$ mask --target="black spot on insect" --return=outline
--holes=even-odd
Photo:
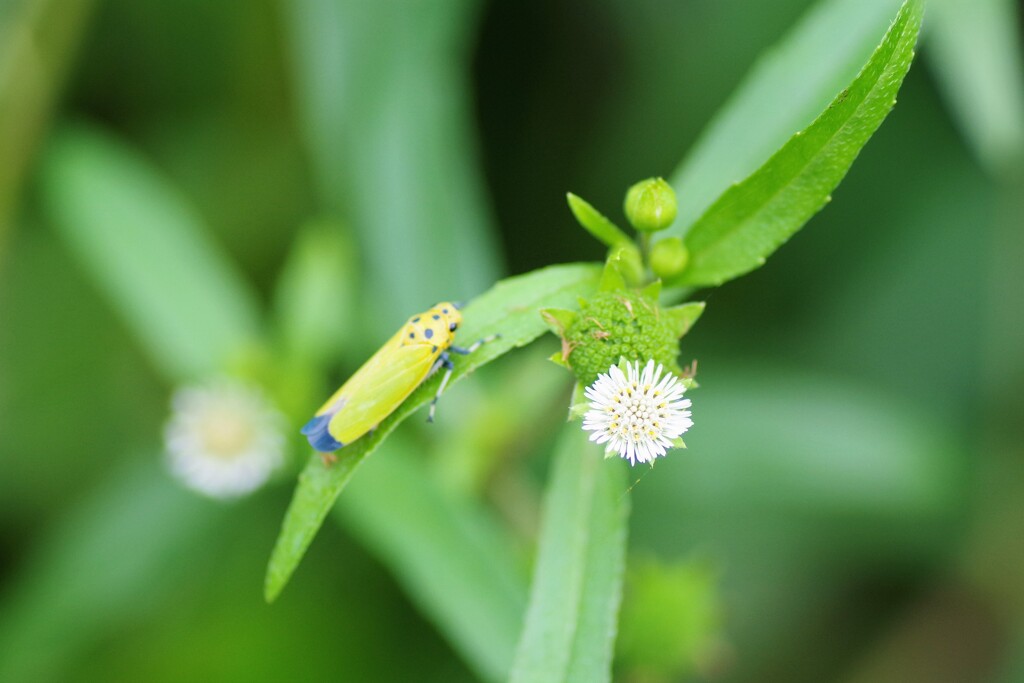
[[[434,333],[434,331],[433,330],[428,328],[424,332],[424,336],[428,339],[432,338]]]
[[[457,323],[454,323],[454,322],[450,324],[449,329],[452,332],[454,332],[458,327]]]
[[[420,317],[418,316],[414,318],[413,318],[411,322],[415,323],[420,321]]]
[[[444,309],[442,309],[442,313],[447,315],[448,313],[448,309],[446,308]]]
[[[439,314],[435,314],[432,316],[434,320],[438,320],[440,319],[440,315]]]
[[[436,345],[432,347],[432,352],[435,353],[438,351],[438,345],[437,347]]]
[[[411,339],[415,339],[415,333],[411,332],[409,334],[409,338]]]

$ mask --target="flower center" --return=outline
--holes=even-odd
[[[213,456],[226,460],[235,459],[248,450],[253,441],[254,431],[252,426],[244,416],[233,410],[220,409],[210,411],[203,419],[199,429],[199,434],[206,451]]]
[[[651,387],[646,387],[642,390],[635,386],[621,389],[616,398],[614,412],[614,418],[609,427],[620,436],[638,439],[645,434],[649,436],[654,436],[661,433],[661,421],[665,416],[661,410],[665,405],[655,403],[656,397],[648,395]]]

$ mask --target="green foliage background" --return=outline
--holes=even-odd
[[[714,119],[748,71],[786,78],[758,59],[813,5],[807,0],[754,3],[722,0],[392,3],[14,0],[0,10],[0,681],[502,680],[522,624],[545,481],[567,439],[556,439],[569,391],[564,372],[543,360],[558,347],[553,337],[501,358],[447,393],[433,427],[411,418],[360,468],[282,597],[268,607],[261,598],[264,571],[305,452],[296,434],[293,468],[264,491],[236,504],[211,503],[177,487],[160,466],[160,434],[174,383],[203,376],[242,347],[241,365],[265,381],[297,424],[409,314],[442,299],[471,299],[503,276],[604,256],[564,206],[570,189],[618,222],[623,190],[640,177],[677,173],[681,217],[692,223],[716,197],[706,178],[687,174],[701,159],[730,160],[721,177],[744,177],[820,112],[869,54],[847,63],[845,80],[822,99],[761,95],[765,106]],[[672,453],[653,470],[631,470],[630,572],[614,680],[845,681],[1019,680],[1024,673],[1024,433],[1022,158],[1024,119],[1016,7],[1006,0],[932,0],[918,59],[892,113],[861,154],[829,206],[760,270],[705,295],[708,309],[684,342],[682,361],[700,359],[689,450]],[[846,27],[876,24],[879,39],[898,2],[834,2]],[[678,652],[644,650],[643,628],[681,633]],[[691,147],[711,120],[730,131],[724,148]],[[153,292],[134,286],[145,255],[168,270],[144,270]],[[825,65],[836,47],[794,57]],[[172,246],[158,241],[164,227],[189,237]],[[488,618],[492,631],[467,629],[476,611]],[[686,614],[682,626],[656,608],[665,603]],[[177,321],[209,320],[199,338]],[[584,515],[565,524],[616,527]],[[530,681],[530,661],[519,659],[515,675]],[[94,219],[115,208],[120,225]]]

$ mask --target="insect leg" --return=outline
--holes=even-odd
[[[431,402],[427,422],[433,422],[436,408],[436,404],[441,394],[444,390],[452,373],[454,366],[446,352],[441,354],[438,360],[439,365],[445,368],[445,373],[441,383],[436,393]]]
[[[453,345],[449,347],[448,351],[460,354],[461,355],[467,355],[473,352],[484,344],[496,340],[502,336],[499,334],[495,334],[479,340],[467,348],[458,347]]]

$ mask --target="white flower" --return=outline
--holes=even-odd
[[[190,488],[214,498],[232,498],[251,492],[262,485],[284,461],[284,418],[256,388],[233,382],[223,381],[209,386],[180,388],[172,397],[172,414],[164,429],[165,446],[170,471]]]
[[[662,377],[663,367],[650,360],[641,373],[639,362],[627,363],[627,377],[618,366],[611,366],[607,374],[600,374],[595,382],[585,390],[585,395],[590,401],[590,407],[584,417],[583,430],[593,431],[589,440],[606,444],[606,455],[616,452],[632,464],[653,462],[656,457],[664,456],[675,440],[692,426],[690,407],[692,401],[682,398],[686,388],[675,375],[667,373]]]

